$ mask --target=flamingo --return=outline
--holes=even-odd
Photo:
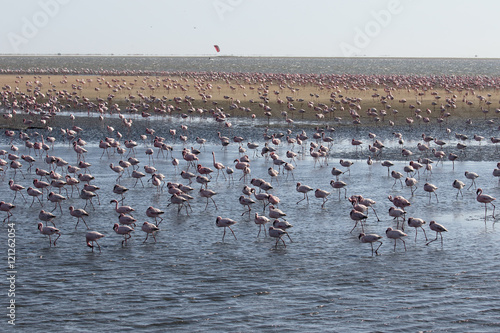
[[[415,241],[416,243],[417,235],[417,228],[421,228],[424,233],[424,234],[426,241],[428,240],[426,234],[425,230],[422,226],[426,223],[423,219],[417,218],[409,217],[407,222],[410,227],[414,227],[416,232],[415,237]]]
[[[372,257],[374,252],[378,255],[378,250],[383,243],[379,240],[383,238],[382,237],[376,234],[368,234],[360,233],[358,237],[359,240],[363,243],[370,243],[371,247],[372,255]],[[380,243],[380,244],[375,251],[373,249],[373,243],[376,242]]]
[[[486,220],[487,212],[487,204],[490,203],[493,207],[493,215],[492,213],[493,218],[495,218],[494,214],[495,210],[495,206],[492,202],[497,199],[487,194],[483,194],[483,192],[482,188],[478,188],[476,192],[477,195],[476,200],[481,203],[484,203],[485,205],[485,218]]]
[[[350,197],[356,200],[356,203],[358,203],[367,207],[373,208],[372,209],[378,221],[380,221],[376,212],[374,208],[373,207],[376,203],[377,202],[369,198],[365,198],[361,195],[354,195]]]
[[[281,221],[277,219],[276,218],[273,222],[273,227],[278,228],[284,230],[288,229],[293,227],[293,225],[289,223],[289,222],[285,220]],[[290,240],[292,239],[288,236],[290,239]]]
[[[409,186],[411,189],[411,191],[412,197],[417,188],[416,185],[419,182],[414,178],[410,177],[406,177],[405,182],[406,186]],[[415,190],[414,188],[415,186]]]
[[[499,179],[499,184],[500,182],[500,162],[498,163],[497,164],[497,168],[494,169],[492,173],[492,174],[494,177],[498,177]]]
[[[218,162],[216,162],[215,158],[215,154],[216,153],[212,152],[213,160],[213,165],[214,167],[217,171],[217,175],[216,180],[218,179],[219,173],[221,170],[225,169],[225,167],[222,163]],[[223,171],[223,173],[224,179],[227,179]]]
[[[277,248],[278,242],[281,240],[285,248],[286,248],[286,244],[282,238],[284,235],[288,235],[288,234],[285,230],[271,226],[270,226],[268,230],[268,233],[270,237],[276,238],[275,248]]]
[[[388,198],[395,206],[404,210],[405,208],[406,207],[411,205],[411,204],[407,199],[402,196],[391,197],[393,196],[389,194]]]
[[[11,210],[15,208],[16,206],[11,203],[0,201],[0,211],[3,211],[7,213],[7,217],[5,218],[4,218],[3,222],[4,224],[6,219],[10,224],[10,217],[14,215],[11,212]]]
[[[80,193],[80,198],[86,200],[86,205],[85,203],[84,209],[85,209],[88,203],[89,201],[95,211],[95,208],[92,202],[92,198],[98,195],[94,193],[94,192],[83,189],[82,189]]]
[[[363,220],[367,219],[367,215],[362,212],[358,211],[357,211],[354,209],[353,208],[350,212],[350,218],[356,222],[354,226],[351,230],[350,233],[355,229],[359,221],[360,223],[361,221],[361,226],[363,233],[364,231]]]
[[[109,202],[111,203],[115,203],[115,211],[119,214],[123,213],[125,214],[129,214],[134,211],[136,210],[131,207],[132,206],[118,206],[118,201],[115,199],[114,199]]]
[[[32,203],[30,206],[31,208],[34,203],[35,197],[39,202],[40,204],[43,208],[43,205],[41,201],[38,197],[38,196],[43,195],[42,191],[39,190],[35,188],[29,187],[28,187],[27,191],[28,195],[33,197]]]
[[[404,230],[404,224],[405,216],[406,212],[402,209],[400,208],[390,207],[389,210],[389,216],[393,217],[393,219],[396,219],[397,225],[399,228],[399,218],[402,217],[403,217],[403,225],[402,229]]]
[[[122,240],[122,247],[127,241],[127,240],[131,238],[131,237],[130,233],[134,231],[135,230],[131,227],[127,225],[120,225],[117,223],[115,223],[113,227],[113,231],[114,230],[116,234],[122,235],[124,236],[124,240]]]
[[[133,225],[134,227],[136,226],[135,222],[137,221],[135,218],[130,215],[124,213],[120,213],[119,218],[118,216],[119,224],[126,225]]]
[[[406,247],[406,245],[404,240],[405,239],[401,238],[407,236],[407,234],[400,230],[394,229],[390,227],[386,229],[386,236],[389,238],[394,239],[394,252],[396,249],[396,244],[398,239],[402,241],[404,245],[405,251],[407,250]]]
[[[339,199],[340,202],[340,191],[343,187],[344,191],[344,197],[347,198],[346,192],[347,192],[346,188],[344,188],[348,185],[345,182],[341,181],[336,181],[332,180],[331,179],[330,184],[333,188],[338,189]]]
[[[51,236],[55,234],[59,235],[58,236],[54,241],[53,243],[55,248],[56,244],[56,242],[61,235],[60,230],[54,227],[48,226],[43,226],[43,223],[41,222],[38,223],[38,228],[41,234],[46,235],[49,237],[49,243],[51,247],[52,245]]]
[[[463,195],[462,190],[465,186],[465,185],[462,181],[455,179],[453,183],[452,182],[452,186],[458,190],[457,193],[456,197],[458,198],[458,194],[461,194],[463,198]]]
[[[286,213],[277,208],[276,208],[271,204],[269,207],[269,217],[274,219],[281,218],[287,215],[286,214]]]
[[[255,199],[263,202],[263,211],[265,211],[266,205],[267,207],[266,200],[268,204],[269,202],[269,194],[265,192],[261,193],[257,193],[256,194],[255,189],[252,188],[250,192],[254,194]]]
[[[165,213],[161,210],[160,209],[149,206],[146,210],[146,216],[151,217],[149,218],[154,218],[156,223],[156,226],[160,226],[159,225],[163,220],[164,219],[159,216]],[[157,221],[157,218],[160,218],[160,222]]]
[[[330,194],[331,193],[324,190],[318,189],[316,189],[315,192],[315,197],[323,199],[323,204],[322,202],[321,208],[324,208],[325,203],[328,201],[328,197]]]
[[[198,164],[197,167],[197,171],[202,175],[207,175],[211,178],[210,172],[211,173],[213,172],[213,170],[207,167],[205,167],[200,164]]]
[[[257,236],[258,238],[259,236],[263,225],[264,227],[264,232],[266,236],[266,232],[265,225],[266,223],[270,222],[270,219],[263,215],[259,215],[258,213],[255,213],[254,222],[259,225],[259,232]]]
[[[350,174],[350,165],[351,167],[354,163],[354,162],[347,160],[345,160],[341,159],[340,162],[341,166],[346,167],[348,170],[349,176]]]
[[[160,230],[157,225],[150,223],[145,221],[142,226],[141,229],[142,231],[146,232],[146,236],[147,235],[144,241],[143,242],[144,244],[147,240],[150,233],[153,237],[155,242],[156,242],[155,233],[156,232]]]
[[[73,217],[77,217],[77,223],[75,226],[75,230],[77,227],[80,219],[81,219],[87,227],[88,230],[89,228],[87,224],[83,217],[85,216],[89,216],[89,215],[85,210],[81,209],[76,209],[72,206],[70,206],[69,209],[70,213]]]
[[[216,210],[218,209],[216,204],[213,198],[212,197],[217,194],[215,191],[207,189],[200,189],[199,194],[200,192],[200,196],[205,198],[207,199],[207,203],[205,209],[205,211],[208,206],[209,200],[212,200],[213,204],[214,203]]]
[[[86,234],[86,244],[91,248],[93,253],[94,244],[93,246],[94,241],[97,245],[99,249],[99,252],[101,252],[101,250],[100,246],[97,241],[99,239],[104,237],[106,236],[96,231],[88,231]]]
[[[25,187],[19,184],[15,184],[14,181],[15,180],[10,179],[8,184],[9,184],[10,189],[14,191],[15,193],[15,195],[12,202],[14,202],[18,192],[20,193],[23,198],[25,202],[27,202],[26,198],[25,198],[23,193],[21,191],[25,189]]]
[[[279,184],[278,177],[279,173],[280,172],[276,170],[271,167],[269,167],[268,170],[268,175],[271,176],[271,182],[272,184],[272,180],[275,178],[277,183]]]
[[[344,172],[334,167],[333,167],[331,171],[331,174],[336,177],[337,181],[338,179],[338,178],[340,175],[344,173]]]
[[[43,210],[42,209],[39,213],[38,218],[43,221],[52,223],[55,228],[55,224],[52,220],[56,218],[56,216],[50,212]]]
[[[224,241],[224,239],[226,232],[226,226],[231,231],[235,239],[237,240],[236,236],[235,236],[234,232],[231,228],[231,226],[237,223],[237,222],[229,218],[222,218],[221,216],[217,216],[216,221],[216,226],[219,227],[223,227],[224,229],[223,238],[222,236],[222,241]]]
[[[63,196],[59,194],[57,194],[51,191],[47,196],[48,200],[55,203],[55,206],[53,210],[52,211],[56,210],[58,205],[60,208],[61,213],[62,215],[62,211],[61,202],[67,199]]]
[[[458,155],[457,155],[453,153],[449,153],[448,156],[448,161],[449,159],[452,163],[452,170],[454,170],[454,164],[455,160],[459,159],[458,158]]]
[[[304,198],[298,201],[297,204],[306,199],[307,199],[307,202],[309,202],[308,199],[308,195],[306,194],[314,189],[309,186],[305,185],[302,185],[299,181],[296,185],[296,190],[299,192],[304,194]]]
[[[438,188],[438,187],[434,185],[429,183],[425,183],[423,187],[424,191],[429,192],[429,204],[431,200],[431,196],[433,192],[434,193],[436,197],[437,202],[439,202],[436,192],[435,192]]]
[[[139,171],[135,170],[133,170],[131,174],[132,178],[135,178],[136,180],[135,184],[134,182],[134,188],[139,180],[140,181],[141,181],[142,186],[144,187],[144,185],[142,179],[144,176],[145,178],[145,174]]]
[[[390,167],[394,166],[394,163],[388,160],[386,160],[382,162],[381,165],[385,167],[387,167],[388,171],[388,177],[390,173]]]
[[[244,212],[240,215],[242,216],[246,213],[248,212],[249,216],[250,216],[251,207],[250,206],[256,202],[252,199],[248,197],[242,196],[240,196],[239,199],[239,203],[245,207],[246,205],[248,209],[249,210]]]
[[[429,225],[430,229],[436,232],[436,238],[426,243],[426,245],[428,245],[432,242],[438,239],[438,235],[441,236],[441,243],[443,246],[443,239],[442,232],[446,232],[448,231],[443,225],[439,224],[434,221],[430,221]]]
[[[392,187],[394,187],[396,184],[397,180],[399,180],[402,188],[403,186],[402,181],[403,175],[402,173],[394,170],[392,170],[391,173],[391,177],[395,179],[394,183]]]
[[[473,172],[465,171],[465,176],[466,178],[471,180],[472,181],[470,186],[466,189],[468,190],[474,185],[476,188],[475,179],[479,177],[479,175],[477,173]]]
[[[119,201],[123,203],[124,199],[124,194],[129,190],[126,187],[118,184],[115,184],[113,188],[113,193],[121,195],[121,196],[122,199]]]

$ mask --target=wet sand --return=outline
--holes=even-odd
[[[481,86],[479,81],[476,88],[464,78],[447,81],[443,78],[423,77],[416,79],[408,77],[401,78],[415,85],[400,84],[397,78],[386,78],[382,80],[375,76],[365,78],[358,76],[344,78],[336,76],[288,75],[284,74],[271,76],[255,74],[233,74],[182,73],[162,76],[125,75],[121,76],[73,75],[0,75],[0,81],[4,94],[10,92],[10,103],[15,97],[21,101],[26,96],[34,96],[37,103],[46,103],[50,97],[57,97],[58,111],[75,110],[105,113],[136,113],[144,115],[187,115],[216,114],[218,109],[229,116],[281,118],[290,122],[301,120],[333,121],[351,123],[375,124],[381,122],[400,124],[444,121],[445,118],[464,119],[491,119],[497,117],[500,92],[494,87]]]

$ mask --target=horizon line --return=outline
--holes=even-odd
[[[80,53],[39,53],[41,54],[33,53],[27,54],[5,53],[0,53],[1,57],[21,56],[26,57],[44,56],[49,57],[67,56],[82,57],[147,57],[192,58],[203,58],[207,57],[212,58],[321,58],[344,59],[479,59],[486,59],[491,60],[500,59],[500,57],[477,57],[479,56],[470,57],[456,56],[458,57],[444,56],[391,56],[387,55],[377,56],[370,56],[362,55],[349,57],[339,56],[306,56],[284,55],[221,55],[219,54],[215,55],[210,54],[194,55],[175,55],[153,54],[125,54],[103,53],[102,54],[96,53],[90,53],[86,54]]]

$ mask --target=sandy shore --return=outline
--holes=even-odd
[[[292,121],[298,119],[342,121],[347,122],[375,123],[380,121],[400,123],[409,122],[435,122],[448,117],[465,119],[470,118],[494,119],[498,113],[494,111],[499,107],[500,92],[492,88],[477,90],[467,87],[444,88],[436,85],[424,89],[421,84],[403,87],[392,87],[388,84],[362,84],[358,81],[342,85],[329,82],[323,78],[301,80],[297,75],[278,79],[247,76],[223,77],[195,75],[147,76],[48,75],[0,75],[0,82],[4,94],[11,92],[8,99],[10,103],[16,98],[22,102],[23,96],[34,96],[37,103],[46,103],[50,97],[56,97],[59,110],[76,110],[125,113],[134,112],[149,114],[187,114],[208,112],[214,114],[221,107],[223,112],[232,116],[281,117]]]

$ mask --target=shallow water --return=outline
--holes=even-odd
[[[22,74],[28,72],[39,73],[44,70],[50,72],[56,69],[63,73],[90,73],[89,70],[154,73],[167,72],[234,72],[257,73],[292,73],[315,74],[342,74],[395,75],[399,74],[408,75],[479,75],[496,76],[500,75],[500,59],[460,58],[300,58],[290,57],[286,58],[272,57],[169,57],[139,56],[20,56],[0,56],[2,68],[10,70],[20,70]]]
[[[81,222],[75,231],[75,218],[69,215],[68,206],[83,208],[86,203],[74,193],[54,213],[57,217],[54,221],[62,234],[55,247],[49,247],[48,239],[37,231],[39,204],[24,203],[22,197],[17,196],[11,220],[16,226],[16,325],[26,332],[43,331],[87,331],[97,328],[102,332],[139,330],[200,332],[211,331],[373,331],[396,332],[434,331],[468,331],[497,332],[500,326],[498,305],[500,300],[498,230],[489,205],[486,219],[483,205],[475,200],[475,191],[463,172],[473,171],[479,174],[476,185],[492,196],[500,196],[498,180],[491,174],[499,159],[497,148],[487,140],[480,143],[467,140],[468,150],[455,162],[433,163],[432,174],[420,172],[416,193],[394,181],[380,162],[388,158],[396,164],[390,170],[402,171],[407,162],[400,154],[401,147],[391,132],[401,132],[405,140],[404,147],[414,151],[413,160],[421,156],[416,147],[422,132],[448,141],[443,150],[458,153],[454,133],[496,136],[496,128],[479,121],[470,127],[460,124],[447,124],[453,130],[448,137],[444,127],[406,126],[398,128],[337,126],[328,164],[316,165],[307,152],[311,139],[304,143],[306,153],[299,155],[294,175],[281,175],[270,192],[281,199],[280,207],[293,227],[288,231],[293,242],[284,237],[286,248],[269,237],[257,237],[258,227],[253,220],[254,212],[262,213],[262,203],[254,203],[250,217],[237,201],[247,180],[239,180],[242,171],[236,170],[233,181],[213,177],[208,187],[218,193],[214,198],[218,208],[198,195],[199,184],[193,183],[191,210],[177,213],[177,207],[168,206],[170,196],[165,190],[160,193],[147,181],[134,187],[134,181],[126,172],[119,183],[129,188],[124,204],[134,206],[138,224],[126,246],[121,245],[122,238],[111,229],[118,217],[109,201],[120,197],[112,192],[117,176],[108,166],[124,158],[116,153],[103,156],[97,142],[108,135],[106,124],[139,142],[136,153],[142,172],[144,165],[153,165],[166,176],[165,181],[187,184],[179,175],[186,165],[181,156],[182,147],[200,148],[199,163],[212,168],[212,150],[218,162],[234,167],[234,160],[240,157],[237,144],[232,143],[224,150],[218,141],[217,131],[229,137],[239,135],[264,147],[263,133],[286,133],[287,128],[279,121],[271,123],[233,118],[231,129],[225,128],[210,119],[155,118],[149,121],[137,119],[130,134],[116,120],[78,117],[76,123],[84,129],[80,136],[87,141],[85,160],[91,163],[90,172],[96,179],[90,183],[100,186],[100,202],[86,208],[90,215],[86,220],[90,228],[107,235],[99,241],[103,253],[85,247],[85,227]],[[353,160],[351,171],[340,176],[347,185],[347,196],[359,193],[378,202],[374,206],[380,222],[370,210],[364,232],[384,235],[379,256],[372,256],[369,244],[361,244],[357,237],[361,230],[349,217],[350,203],[330,185],[332,167],[340,168],[339,159]],[[407,216],[424,218],[428,240],[437,237],[427,226],[432,219],[449,229],[440,239],[426,246],[423,233],[405,226],[407,252],[399,241],[394,251],[394,242],[385,237],[385,229],[397,225],[387,213],[391,204],[387,195],[402,195],[411,201]],[[173,146],[172,156],[182,161],[177,169],[172,165],[170,156],[155,155],[150,162],[140,137],[147,126]],[[144,243],[145,233],[139,229],[143,221],[153,221],[144,214],[149,205],[166,211],[156,243],[150,238]],[[70,127],[67,119],[53,125],[57,144],[48,154],[61,157],[74,166],[77,161],[76,154],[59,132],[60,127]],[[251,161],[251,177],[271,180],[267,173],[272,160],[248,151]],[[303,196],[294,189],[297,182],[332,192],[324,208],[311,191],[308,200],[297,203]],[[369,130],[387,146],[371,167],[366,162]],[[223,230],[214,224],[218,215],[238,221],[233,228],[237,241],[228,230],[222,242]],[[15,173],[9,169],[0,184],[1,200],[12,202],[14,195],[6,183]],[[14,181],[28,188],[35,177],[23,162],[24,179],[18,172]],[[298,122],[291,130],[294,136],[304,128],[312,138],[314,123]],[[425,182],[435,183],[439,202],[421,189]],[[287,145],[283,137],[283,143],[276,147],[278,155],[284,157],[287,150],[301,151],[300,147]],[[188,125],[188,141],[183,145],[178,139],[181,124]],[[461,197],[451,185],[455,178],[467,183]],[[365,141],[360,150],[349,144],[353,136]],[[18,155],[30,153],[17,137],[14,142],[19,148]],[[7,232],[1,232],[0,239],[2,251],[7,249]],[[209,142],[201,148],[194,140],[198,135]],[[9,141],[3,135],[0,147],[9,151]],[[34,167],[48,169],[48,165],[38,159]],[[168,133],[169,129],[177,129],[176,142]],[[44,201],[44,209],[52,210],[55,205]],[[39,140],[33,130],[29,130],[33,142]]]

